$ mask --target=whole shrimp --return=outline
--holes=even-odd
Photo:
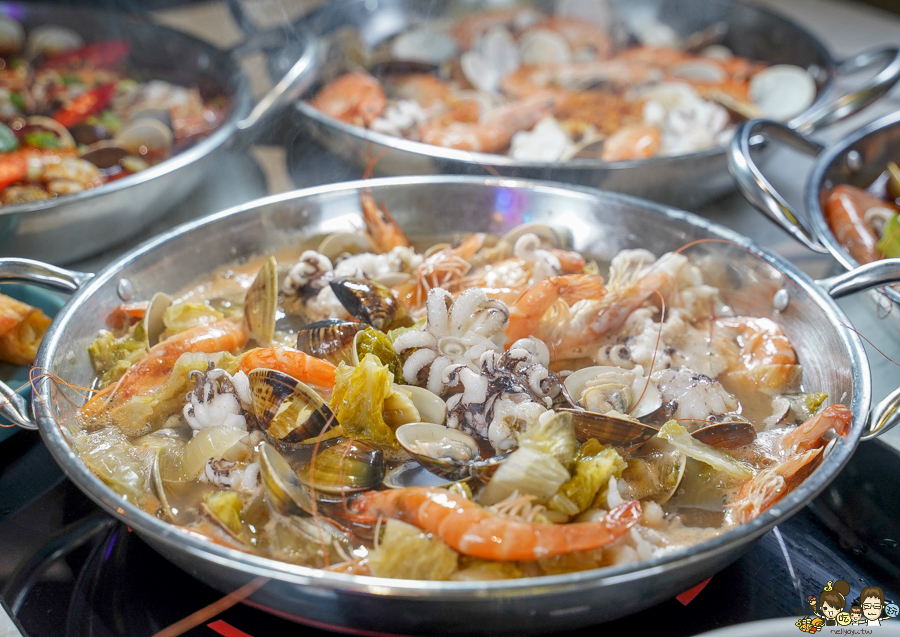
[[[238,369],[246,373],[258,368],[271,369],[287,374],[304,383],[329,391],[334,388],[335,376],[335,366],[326,361],[289,347],[254,348],[241,356]]]
[[[741,373],[746,372],[749,379],[759,386],[768,389],[782,389],[789,385],[799,377],[800,370],[796,354],[787,335],[779,325],[767,318],[733,317],[715,319],[714,327],[723,328],[735,334],[741,347],[739,355],[729,371]]]
[[[877,247],[878,238],[873,230],[865,220],[865,211],[875,207],[892,207],[889,203],[872,196],[861,189],[846,185],[840,185],[833,189],[826,198],[824,209],[826,221],[838,242],[862,265],[880,259]]]
[[[432,288],[441,287],[453,292],[471,268],[470,260],[483,245],[486,235],[482,233],[475,233],[456,246],[452,246],[436,252],[426,257],[417,268],[412,279],[397,288],[401,299],[404,299],[408,306],[413,309],[423,306],[429,292]]]
[[[384,111],[387,102],[384,90],[378,80],[365,72],[353,72],[342,75],[319,91],[311,101],[312,105],[330,116],[345,122],[353,124],[369,124]]]
[[[385,490],[363,493],[352,505],[352,511],[361,517],[374,520],[381,516],[399,519],[434,534],[455,550],[465,555],[492,560],[531,560],[602,547],[623,536],[641,517],[640,502],[630,501],[612,509],[598,522],[563,524],[544,524],[521,521],[482,507],[467,499],[443,489],[420,487]]]
[[[754,518],[781,499],[805,479],[813,469],[824,447],[824,434],[832,428],[839,435],[844,435],[849,429],[852,418],[849,408],[843,405],[831,405],[783,437],[781,444],[781,448],[786,457],[774,467],[764,469],[742,485],[736,501],[729,507],[742,524]]]
[[[167,338],[151,348],[144,357],[129,368],[121,378],[94,395],[82,408],[82,414],[90,418],[98,416],[106,410],[121,404],[133,397],[140,395],[149,396],[159,391],[166,383],[178,359],[182,354],[190,352],[214,353],[226,351],[236,352],[246,344],[248,336],[244,328],[228,321],[218,321],[210,324],[196,326]]]

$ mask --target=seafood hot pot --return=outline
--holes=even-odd
[[[689,209],[732,191],[735,186],[727,171],[725,146],[683,155],[614,162],[583,158],[562,162],[523,161],[504,156],[451,149],[387,135],[339,121],[314,108],[307,100],[296,102],[296,115],[315,137],[344,160],[363,169],[371,161],[377,175],[442,174],[489,174],[534,179],[547,179],[597,187],[630,194]],[[809,69],[817,81],[817,98],[807,110],[787,122],[790,127],[806,133],[848,116],[883,96],[900,78],[900,48],[887,48],[865,52],[843,61],[836,61],[817,38],[790,20],[760,7],[735,0],[609,0],[617,19],[627,24],[652,17],[685,37],[713,26],[728,25],[721,42],[739,55],[771,64],[790,64]],[[348,27],[358,31],[364,44],[372,48],[410,27],[444,19],[454,20],[476,9],[486,9],[492,4],[459,0],[438,3],[409,0],[344,0],[331,2],[302,19],[299,24],[322,38],[339,32],[345,38]],[[879,72],[850,93],[840,95],[836,85],[847,76],[870,66]],[[516,5],[536,7],[552,14],[557,0],[520,0]],[[304,96],[311,99],[316,87]],[[273,58],[273,71],[279,68]]]
[[[124,64],[139,78],[163,79],[187,86],[197,86],[205,98],[222,96],[229,104],[223,122],[205,138],[155,166],[96,188],[58,198],[4,206],[0,206],[0,251],[6,255],[25,256],[67,263],[89,256],[132,236],[169,210],[197,186],[215,154],[235,137],[249,135],[268,113],[302,92],[313,79],[317,56],[313,40],[300,31],[294,34],[297,56],[279,74],[281,81],[255,104],[251,96],[249,82],[236,61],[239,56],[256,48],[256,41],[248,41],[230,53],[184,34],[137,17],[105,10],[92,10],[52,4],[2,2],[0,14],[22,24],[26,33],[41,25],[57,25],[72,29],[89,42],[116,39],[126,39],[131,48]]]
[[[19,259],[0,259],[0,280],[26,281],[75,293],[47,333],[37,358],[33,420],[20,400],[7,403],[3,411],[21,424],[39,428],[47,447],[72,481],[108,512],[128,525],[165,557],[207,583],[228,592],[248,584],[249,602],[276,614],[310,624],[367,634],[525,635],[590,625],[633,613],[675,595],[724,568],[774,525],[804,507],[844,466],[861,438],[872,437],[894,425],[900,392],[870,413],[871,380],[863,345],[832,298],[900,278],[897,264],[877,263],[818,284],[784,260],[757,247],[743,237],[691,214],[623,195],[549,183],[505,179],[447,176],[381,179],[324,186],[270,197],[185,225],[148,242],[92,276]],[[474,231],[504,232],[525,221],[538,221],[569,229],[574,239],[573,248],[607,260],[621,249],[643,247],[660,254],[696,241],[686,254],[715,256],[723,268],[715,273],[736,312],[771,317],[785,328],[805,368],[805,385],[846,403],[853,411],[852,429],[832,446],[820,466],[793,492],[755,519],[709,541],[644,562],[556,576],[492,582],[429,582],[361,577],[303,567],[240,552],[190,535],[126,502],[88,470],[67,442],[67,426],[84,400],[74,389],[43,374],[44,370],[68,384],[90,386],[94,373],[87,349],[110,312],[124,299],[145,300],[158,291],[174,293],[225,263],[265,253],[305,237],[359,227],[360,195],[364,189],[383,202],[411,237]]]
[[[829,253],[843,268],[851,271],[861,265],[839,242],[826,221],[823,206],[828,192],[839,185],[845,184],[865,188],[884,171],[887,163],[900,157],[900,113],[893,113],[861,128],[833,146],[828,148],[776,122],[765,120],[749,120],[738,129],[730,148],[729,167],[742,193],[761,212],[765,214],[808,248],[819,253]],[[777,191],[756,162],[751,142],[761,138],[784,143],[796,149],[818,157],[805,187],[804,209],[798,213]],[[896,336],[900,327],[900,292],[892,286],[868,293],[880,315],[891,318],[891,330]],[[900,259],[887,259],[881,263],[896,262]]]

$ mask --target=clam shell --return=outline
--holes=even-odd
[[[54,56],[83,47],[85,42],[82,36],[72,29],[66,27],[53,25],[42,25],[31,30],[26,41],[26,56],[35,57],[39,55]]]
[[[563,408],[556,411],[572,413],[577,441],[582,442],[595,437],[600,443],[627,450],[635,448],[658,434],[658,429],[634,420],[618,417],[604,415],[577,409]]]
[[[441,477],[428,470],[417,461],[410,461],[391,470],[386,474],[382,482],[385,487],[396,489],[411,487],[445,487],[455,482]]]
[[[295,473],[288,463],[272,445],[262,442],[259,449],[260,472],[267,499],[278,512],[284,515],[302,515],[311,512],[313,507],[311,499]]]
[[[298,330],[297,335],[297,349],[313,356],[324,359],[336,365],[342,362],[351,365],[358,364],[355,346],[355,336],[369,326],[365,323],[340,319],[328,319],[310,324]]]
[[[166,329],[163,319],[166,311],[172,304],[172,297],[164,293],[156,293],[152,298],[143,318],[143,324],[147,340],[148,347],[152,347],[159,342],[160,336]]]
[[[569,45],[563,36],[556,32],[546,29],[535,29],[524,34],[519,41],[519,46],[522,64],[563,64],[571,61],[572,55]]]
[[[112,141],[100,141],[88,146],[87,150],[81,155],[81,159],[88,161],[102,169],[108,169],[119,164],[124,158],[128,156],[128,151],[122,148]]]
[[[446,32],[425,28],[418,28],[405,31],[394,39],[391,46],[391,54],[394,59],[402,60],[417,61],[436,65],[440,65],[455,55],[457,48],[456,42]]]
[[[304,444],[314,444],[317,438],[324,433],[335,433],[338,423],[331,410],[319,394],[303,383],[284,373],[267,369],[254,369],[248,375],[252,399],[252,410],[261,429],[273,439],[283,444],[295,445]]]
[[[370,441],[351,439],[333,446],[319,453],[300,470],[299,477],[300,481],[309,488],[329,494],[342,494],[372,489],[382,481],[385,475],[384,454],[380,447]]]
[[[24,30],[22,26],[19,22],[4,16],[0,16],[0,53],[5,55],[17,53],[21,50],[25,40]]]
[[[723,422],[702,427],[691,434],[696,440],[720,449],[733,449],[753,443],[756,438],[756,431],[752,424],[747,422]]]
[[[272,342],[274,336],[278,298],[277,264],[275,258],[270,256],[262,267],[253,283],[247,291],[244,308],[244,315],[250,336],[262,347],[268,347]]]
[[[410,423],[419,422],[431,423],[437,425],[442,425],[446,417],[446,404],[440,397],[426,389],[414,386],[393,384],[392,393],[385,402],[384,412],[385,420],[389,426],[395,429]],[[395,394],[405,395],[405,400],[395,401]],[[400,408],[412,406],[412,410],[408,408],[401,411]]]
[[[688,459],[685,454],[663,441],[657,439],[646,444],[635,457],[630,460],[628,466],[623,473],[623,478],[635,492],[625,496],[636,499],[647,499],[663,504],[673,497],[683,480]],[[656,481],[651,484],[646,483],[648,479]]]
[[[151,488],[158,501],[163,512],[170,522],[175,520],[175,513],[169,503],[160,467],[160,455],[164,451],[159,447],[153,455],[150,473],[150,482]]]
[[[374,252],[374,247],[369,237],[361,232],[341,232],[328,235],[321,241],[317,249],[319,253],[325,256],[334,263],[341,255],[349,254],[351,255],[369,252]]]
[[[400,302],[389,288],[373,281],[354,278],[342,278],[332,281],[330,285],[338,299],[347,311],[354,317],[380,330],[384,330],[394,323],[405,314]]]
[[[469,475],[471,463],[479,458],[480,450],[477,441],[471,436],[461,431],[432,423],[419,422],[403,425],[394,432],[401,447],[430,472],[451,481],[456,481]],[[436,457],[432,450],[425,450],[417,446],[422,443],[433,443],[435,447],[444,446],[450,451],[460,453],[463,457]],[[445,445],[440,444],[446,440],[451,441]]]
[[[622,413],[631,412],[627,414],[633,418],[642,418],[654,412],[662,406],[662,397],[655,383],[639,375],[630,386],[633,399],[640,399],[637,405],[629,404]],[[564,384],[572,399],[584,406],[581,402],[582,394],[587,383],[602,373],[610,372],[627,371],[613,366],[592,366],[583,368],[574,372],[567,377]]]
[[[169,127],[154,117],[143,117],[134,119],[122,126],[113,139],[124,149],[133,154],[144,155],[148,152],[161,153],[168,153],[172,148],[174,141],[174,134]]]
[[[51,118],[43,116],[31,116],[26,119],[25,126],[36,126],[53,132],[57,136],[61,147],[65,149],[74,149],[76,146],[75,141],[68,129],[57,121]]]
[[[816,82],[806,70],[796,66],[783,64],[769,67],[751,77],[749,89],[751,100],[761,108],[764,116],[780,121],[786,121],[801,113],[811,106],[816,96]]]
[[[520,237],[525,234],[536,234],[541,240],[542,246],[546,248],[562,248],[570,244],[569,236],[567,230],[561,231],[551,226],[541,223],[526,223],[515,227],[506,233],[501,237],[500,242],[507,243],[511,248]]]

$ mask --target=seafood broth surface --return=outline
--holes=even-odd
[[[565,232],[540,224],[525,224],[500,237],[481,233],[409,240],[387,212],[363,203],[364,230],[309,238],[301,244],[221,268],[172,297],[157,293],[150,302],[110,308],[108,326],[89,347],[98,389],[69,426],[72,442],[87,466],[116,492],[149,513],[219,543],[284,561],[350,573],[409,579],[491,580],[559,573],[638,561],[709,539],[753,518],[791,491],[820,463],[828,440],[849,430],[850,410],[803,384],[803,371],[786,331],[771,318],[735,315],[733,300],[716,282],[729,276],[711,257],[623,249],[606,265],[568,248]]]

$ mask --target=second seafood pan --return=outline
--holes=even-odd
[[[861,438],[874,436],[896,423],[892,401],[870,412],[871,380],[861,342],[831,298],[899,275],[894,263],[876,263],[818,285],[789,264],[733,233],[684,212],[615,194],[538,182],[460,176],[374,180],[321,187],[268,198],[181,227],[136,249],[93,277],[16,260],[0,261],[1,276],[79,290],[51,326],[38,354],[34,421],[55,459],[82,490],[175,563],[225,592],[257,579],[249,601],[281,615],[328,626],[396,634],[532,634],[593,624],[638,611],[703,580],[731,562],[755,539],[809,502],[840,471]],[[389,521],[378,549],[371,513],[394,499],[422,493],[468,513],[454,517],[536,531],[571,526],[527,502],[502,501],[491,510],[468,499],[485,491],[459,483],[451,491],[387,489],[373,485],[370,473],[333,471],[330,481],[316,470],[351,461],[373,469],[409,456],[451,481],[462,468],[490,485],[525,455],[568,463],[572,437],[530,439],[527,428],[509,456],[504,436],[473,445],[460,423],[480,413],[477,382],[463,394],[448,395],[447,412],[460,427],[435,438],[436,423],[402,426],[395,435],[407,452],[379,445],[352,429],[360,405],[374,398],[374,391],[340,393],[343,382],[382,367],[378,331],[399,324],[392,350],[406,357],[393,382],[431,384],[417,374],[430,362],[449,373],[426,374],[435,391],[455,381],[447,358],[460,356],[460,341],[481,349],[484,367],[455,370],[462,383],[490,372],[504,302],[479,297],[514,292],[472,288],[456,279],[480,267],[464,256],[481,232],[507,238],[476,252],[489,263],[513,250],[496,275],[533,256],[535,272],[577,268],[596,285],[609,264],[606,292],[582,304],[569,294],[531,313],[532,295],[514,303],[507,318],[542,317],[534,326],[555,350],[578,344],[579,308],[587,308],[588,328],[608,322],[625,336],[661,314],[657,295],[632,296],[648,284],[676,306],[667,315],[661,365],[682,356],[706,363],[704,352],[679,348],[677,331],[721,320],[716,333],[734,348],[752,348],[755,337],[732,327],[758,325],[794,353],[800,365],[780,359],[737,376],[750,384],[786,381],[806,396],[785,403],[756,440],[774,442],[789,429],[777,423],[794,410],[815,412],[800,450],[790,443],[769,468],[740,466],[753,475],[745,494],[748,515],[698,542],[653,549],[631,535],[588,570],[577,570],[585,555],[559,555],[540,566],[480,565],[480,573],[519,577],[494,581],[431,581],[407,572],[408,579],[364,574],[363,552],[435,541]],[[290,304],[302,299],[307,315],[333,306],[328,292],[359,320],[367,322],[365,351],[358,349],[336,368],[310,354],[275,348],[274,339],[297,335],[299,348],[314,344],[311,331],[297,333]],[[732,466],[727,453],[708,453],[715,439],[692,443],[678,422],[655,428],[621,415],[611,421],[703,452],[706,464]],[[636,524],[638,496],[624,503],[610,501],[619,485],[610,480],[599,519],[577,523],[592,528]],[[437,528],[436,534],[467,555],[440,548],[447,575],[477,566],[484,555]],[[419,251],[439,241],[405,277],[402,245],[384,250],[402,237],[393,231],[373,232],[392,216]],[[336,416],[353,440],[315,442],[317,432],[340,433],[322,403],[328,368],[333,374]],[[258,495],[243,510],[241,495],[222,481],[252,476],[245,452],[260,455],[261,482],[246,485]],[[434,462],[433,447],[494,457],[490,463]],[[582,361],[617,355],[627,370],[626,349],[641,357],[638,339],[611,349],[581,351]],[[584,415],[578,403],[535,427],[563,431]],[[524,535],[502,538],[511,559],[528,560],[537,548]],[[186,381],[194,384],[183,410],[160,413],[166,425],[160,428],[153,406],[180,397]],[[326,277],[326,251],[340,264],[361,268],[358,278]],[[526,366],[532,393],[543,392],[549,369],[532,360]],[[729,419],[715,429],[747,446],[748,423]],[[690,278],[672,290],[654,264],[657,257]],[[241,356],[239,366],[260,358],[276,369],[251,365],[248,390],[224,346]],[[441,337],[442,357],[431,357],[427,347],[444,330],[470,329],[462,339]],[[533,340],[509,349],[509,357],[550,356]],[[195,507],[178,499],[201,490],[200,521],[177,517]],[[380,284],[397,287],[397,295],[378,292],[379,304],[355,303]],[[205,484],[177,477],[197,470],[194,454],[207,467]],[[340,485],[342,476],[370,480],[334,494],[321,487]],[[169,463],[196,420],[199,428],[184,448],[182,463]],[[224,427],[228,457],[210,457],[210,445],[219,448]],[[31,417],[7,404],[3,412],[25,425]],[[595,458],[597,442],[586,441],[579,462]],[[538,292],[568,280],[561,275],[540,280]],[[261,510],[271,517],[260,530],[247,527]],[[85,405],[85,388],[109,383],[124,371]],[[293,359],[307,362],[287,375],[277,369]],[[324,532],[333,540],[356,538],[347,547],[321,543]],[[583,379],[568,376],[566,392],[577,394]],[[454,302],[440,285],[466,287]],[[519,227],[524,221],[550,226],[551,233]],[[610,398],[631,403],[621,382]],[[415,303],[427,303],[404,317],[401,302]],[[297,453],[311,453],[307,471],[297,465]],[[246,398],[253,407],[244,416],[232,412]],[[241,352],[248,335],[262,348]],[[202,424],[219,414],[232,424]],[[270,255],[296,255],[276,266]],[[779,396],[767,396],[759,404],[774,406]],[[709,384],[712,379],[699,375],[689,383]],[[316,562],[320,549],[334,564]],[[381,254],[365,254],[370,239]],[[371,237],[358,232],[368,218]],[[444,418],[424,410],[422,420]],[[709,294],[718,300],[710,318]],[[422,515],[403,519],[422,525]],[[555,408],[549,395],[542,409]]]
[[[212,156],[239,132],[250,128],[280,99],[288,98],[312,76],[315,50],[299,32],[299,58],[284,78],[263,100],[254,105],[248,83],[234,56],[184,34],[125,14],[36,3],[4,3],[0,15],[0,58],[3,64],[0,98],[0,165],[3,169],[0,179],[0,247],[5,255],[27,256],[63,263],[83,258],[130,237],[178,203],[198,184]]]
[[[751,119],[736,132],[730,151],[730,168],[741,191],[751,203],[811,250],[830,254],[844,269],[853,270],[862,264],[877,261],[900,262],[900,217],[900,167],[900,114],[895,113],[870,123],[829,148],[771,121]],[[818,156],[804,189],[803,210],[797,211],[779,194],[756,163],[750,140],[759,136],[787,144],[801,151]],[[892,333],[896,336],[900,327],[900,293],[893,287],[887,286],[869,294],[880,317],[890,318]]]
[[[663,0],[523,2],[497,7],[488,3],[347,0],[328,4],[299,21],[319,37],[324,59],[318,82],[297,105],[297,117],[325,144],[344,159],[363,168],[371,163],[378,174],[486,173],[578,183],[636,195],[686,207],[699,205],[734,188],[727,173],[725,149],[736,123],[761,114],[784,121],[793,128],[808,131],[854,113],[884,94],[900,78],[900,54],[894,47],[865,53],[837,62],[814,36],[776,13],[735,0]],[[836,84],[846,76],[869,66],[875,74],[854,92],[840,96]]]

